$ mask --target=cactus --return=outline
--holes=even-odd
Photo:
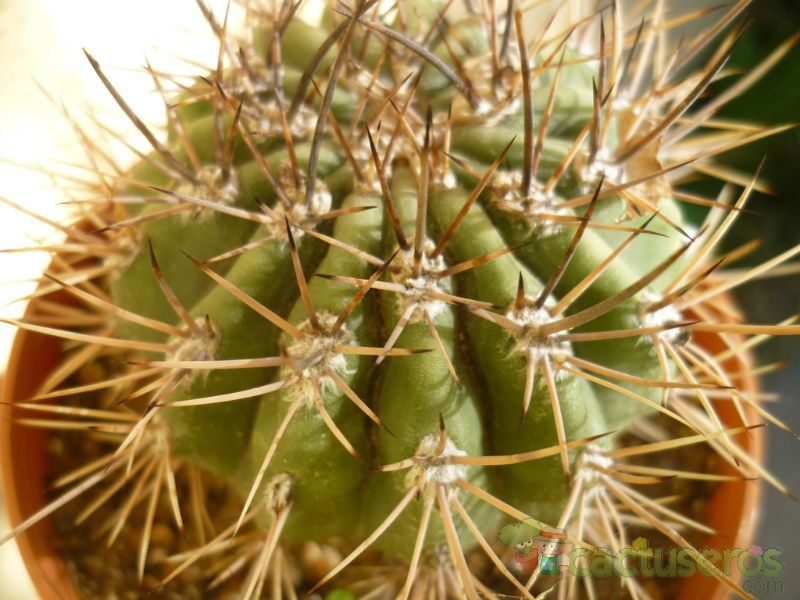
[[[719,296],[796,255],[798,247],[751,271],[718,277],[717,267],[742,253],[718,256],[716,247],[759,182],[749,177],[735,203],[728,185],[716,200],[673,189],[675,180],[694,169],[740,184],[740,177],[712,168],[710,157],[774,131],[711,123],[727,98],[754,83],[758,74],[698,108],[693,104],[718,77],[737,42],[734,30],[695,72],[680,69],[738,17],[747,2],[731,7],[711,29],[661,57],[663,3],[634,18],[615,3],[562,26],[551,18],[526,31],[524,6],[407,0],[387,7],[373,0],[328,10],[318,27],[302,21],[291,3],[263,12],[248,6],[248,31],[235,40],[226,24],[199,3],[221,44],[217,69],[169,98],[167,75],[149,70],[168,107],[168,135],[162,139],[137,118],[93,56],[86,55],[104,85],[152,147],[129,171],[107,175],[110,164],[94,146],[97,181],[90,211],[83,204],[36,297],[63,290],[83,309],[105,317],[106,327],[51,327],[33,318],[11,324],[112,352],[120,371],[105,383],[45,393],[24,406],[112,424],[134,407],[140,417],[115,429],[120,442],[103,463],[86,474],[86,490],[120,481],[145,481],[154,507],[162,492],[171,499],[179,527],[185,500],[177,495],[174,472],[185,465],[221,480],[241,498],[240,517],[224,532],[180,564],[164,583],[241,531],[261,530],[264,540],[242,585],[246,597],[260,595],[277,551],[310,541],[336,546],[344,556],[314,587],[329,586],[354,561],[405,566],[387,595],[421,594],[432,572],[447,573],[442,594],[474,598],[489,591],[470,569],[468,555],[484,551],[513,592],[531,598],[530,587],[513,575],[494,539],[501,524],[518,520],[546,530],[568,529],[570,542],[584,548],[615,545],[620,513],[635,514],[682,546],[689,543],[665,522],[675,514],[633,488],[669,476],[704,477],[634,464],[629,458],[705,441],[745,477],[762,476],[789,493],[736,443],[754,425],[747,413],[787,429],[735,384],[740,372],[728,358],[742,353],[735,336],[796,335],[798,326],[730,323]],[[673,441],[630,446],[622,435],[658,414],[682,431]],[[88,414],[45,401],[98,389],[123,390],[111,404]],[[725,428],[711,401],[729,397],[741,411],[743,427]],[[712,356],[695,339],[705,333],[727,335],[728,354]],[[710,215],[701,229],[686,219],[683,204],[708,206]],[[612,516],[609,530],[583,524],[595,510]],[[732,577],[709,567],[728,587],[747,595]],[[717,136],[694,132],[707,124],[731,129]],[[138,571],[145,572],[149,540],[143,535]],[[772,66],[791,48],[791,40],[764,61]],[[693,550],[692,559],[707,567],[708,560]]]

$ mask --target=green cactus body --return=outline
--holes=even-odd
[[[287,475],[292,483],[293,508],[285,532],[290,541],[348,537],[372,531],[414,486],[407,472],[375,472],[374,466],[395,463],[434,449],[442,420],[447,431],[447,451],[474,456],[523,453],[559,444],[559,439],[576,440],[613,432],[652,407],[561,370],[564,356],[576,356],[643,379],[659,379],[662,371],[651,343],[638,337],[579,343],[536,337],[533,329],[554,319],[546,312],[602,264],[625,235],[587,230],[559,281],[541,307],[513,309],[520,277],[528,303],[535,301],[570,249],[577,224],[549,223],[494,202],[514,189],[488,186],[436,257],[428,256],[463,208],[478,179],[516,135],[498,170],[510,180],[524,168],[522,108],[516,107],[493,124],[453,116],[450,148],[471,166],[445,177],[433,172],[423,184],[419,161],[403,132],[396,134],[394,155],[384,167],[391,199],[382,199],[377,178],[359,182],[331,134],[323,144],[317,175],[330,199],[322,210],[370,209],[309,225],[349,246],[384,260],[397,253],[381,281],[405,287],[406,292],[375,291],[337,328],[338,345],[381,348],[401,320],[407,320],[393,346],[426,353],[375,359],[319,348],[335,343],[328,330],[354,294],[354,287],[318,275],[368,279],[377,267],[340,247],[330,247],[297,228],[299,255],[321,331],[296,340],[191,264],[181,251],[199,261],[271,236],[275,240],[208,267],[257,302],[306,333],[311,332],[307,310],[295,283],[287,236],[280,223],[262,225],[198,205],[193,217],[179,215],[146,223],[140,233],[153,243],[162,272],[198,323],[207,318],[213,339],[189,358],[186,341],[178,353],[186,360],[233,360],[286,354],[300,361],[319,350],[320,364],[295,371],[292,366],[193,373],[160,404],[176,454],[232,482],[251,502],[262,497],[273,478]],[[453,491],[461,477],[545,521],[556,522],[568,494],[568,481],[559,455],[491,470],[470,466],[420,468],[420,474],[438,473]],[[543,141],[538,174],[547,179],[567,154],[577,126],[591,114],[591,69],[582,66],[566,68],[553,102],[552,131]],[[671,257],[683,244],[672,237],[649,236],[645,258],[638,240],[570,304],[563,316],[576,315],[620,294]],[[171,315],[143,248],[114,283],[113,296],[119,305],[157,319]],[[293,219],[292,208],[279,198],[257,162],[239,157],[232,166],[237,184],[227,205],[243,211],[257,212],[256,200]],[[308,58],[330,33],[293,22],[281,37],[286,97],[296,90]],[[425,503],[437,500],[433,496],[415,502],[377,542],[382,549],[401,557],[411,557]],[[202,162],[214,165],[211,106],[186,104],[180,115]],[[641,327],[638,293],[580,326],[577,333]],[[413,107],[459,102],[443,73],[428,67],[419,83]],[[431,297],[430,290],[499,307],[526,332],[518,336],[470,313],[467,306]],[[269,172],[285,184],[290,155],[278,137],[261,146]],[[171,403],[224,396],[289,380],[287,385],[269,393],[216,404],[170,407]],[[468,18],[451,33],[462,32],[461,53],[479,54],[486,45]],[[436,278],[436,271],[512,247],[515,251],[453,276]],[[340,85],[332,106],[335,119],[352,118],[358,95]],[[412,274],[422,185],[428,186],[422,230],[422,270]],[[471,497],[466,504],[483,532],[490,531],[498,519]],[[553,199],[580,196],[579,176],[569,175],[553,191]],[[426,547],[445,543],[445,531],[437,513],[427,529]],[[329,370],[374,412],[381,426],[359,409],[329,374]],[[534,89],[535,106],[544,109],[552,80],[548,75]],[[623,384],[656,405],[660,390],[633,384]],[[308,164],[311,146],[305,141],[292,148],[301,168]],[[181,189],[146,169],[137,176],[180,193]],[[530,400],[525,400],[527,359],[537,362]],[[350,453],[322,418],[319,401],[350,447]],[[599,201],[598,214],[613,222],[612,199]],[[457,528],[467,548],[477,543],[462,522]],[[452,66],[446,43],[440,40],[434,54]],[[387,210],[392,211],[406,238],[399,244]],[[319,65],[319,74],[333,67],[336,54],[333,50]],[[218,199],[217,188],[184,192]],[[366,52],[363,60],[376,66],[378,52]],[[288,201],[300,204],[303,187]],[[135,330],[130,333],[144,339],[154,336]],[[394,65],[384,64],[382,74],[390,75]],[[142,213],[164,209],[157,202]],[[602,448],[614,443],[611,438],[597,442]],[[258,39],[272,39],[267,30]]]

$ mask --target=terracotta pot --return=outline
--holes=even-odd
[[[21,330],[15,338],[6,376],[0,409],[0,470],[2,474],[7,512],[13,528],[43,506],[49,473],[45,443],[46,431],[17,424],[12,404],[30,398],[59,362],[61,343],[58,339]],[[751,545],[760,510],[762,482],[758,481],[724,482],[718,485],[708,503],[705,522],[719,533],[700,544],[699,548],[746,548]],[[54,530],[50,520],[45,520],[17,536],[17,542],[25,564],[37,590],[43,600],[79,600],[78,596],[57,549]],[[715,578],[696,575],[685,582],[679,596],[681,600],[716,600],[729,596],[728,590]],[[764,454],[764,435],[762,429],[737,436],[736,441],[759,462]],[[740,427],[741,421],[731,401],[717,402],[717,411],[726,427]],[[695,337],[708,351],[719,352],[725,347],[716,334],[700,334]],[[746,392],[757,391],[757,380],[748,378],[740,383]],[[722,463],[720,473],[733,474],[732,468]],[[756,412],[750,409],[748,417],[756,422]],[[739,365],[735,359],[729,366]]]
[[[46,504],[46,491],[50,473],[46,448],[46,430],[19,425],[16,421],[20,411],[10,405],[34,396],[42,383],[57,366],[61,357],[61,341],[52,337],[20,330],[15,337],[7,370],[0,408],[0,472],[2,476],[6,509],[11,527],[15,527]],[[78,600],[79,596],[75,590],[65,565],[57,549],[54,529],[50,520],[46,518],[15,538],[31,579],[42,600]]]
[[[762,480],[724,482],[716,487],[706,506],[705,523],[717,533],[706,538],[697,548],[719,549],[749,548],[753,543],[761,511],[763,487]],[[715,578],[696,574],[683,585],[679,600],[721,600],[730,596],[730,591]],[[735,441],[759,463],[763,464],[765,456],[765,427],[736,436]],[[723,424],[728,428],[739,427],[744,424],[732,401],[720,401],[715,403],[715,409]],[[705,349],[713,354],[724,351],[727,347],[718,334],[698,333],[694,337]],[[753,394],[759,391],[758,379],[749,376],[736,381],[743,392]],[[730,360],[724,365],[728,372],[752,367],[749,356],[744,356],[743,361],[735,358]],[[749,424],[759,422],[759,416],[753,407],[743,406]],[[720,461],[720,473],[726,475],[738,475],[735,469],[726,462]],[[733,565],[731,576],[740,583],[742,579],[737,566]],[[723,297],[720,304],[733,309],[733,302]],[[728,312],[720,312],[717,317],[721,321],[726,320]],[[739,336],[731,336],[735,341]]]

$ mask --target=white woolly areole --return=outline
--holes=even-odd
[[[528,305],[520,310],[514,308],[507,313],[506,317],[515,323],[521,325],[524,329],[521,335],[517,337],[517,343],[513,351],[528,355],[536,362],[547,356],[572,355],[572,347],[568,341],[559,340],[553,335],[542,337],[539,332],[542,326],[553,321],[549,309],[555,302],[549,297],[542,308],[537,308],[533,306],[535,299],[526,297]],[[564,376],[564,372],[557,371],[554,377],[559,378]]]
[[[605,475],[592,467],[595,466],[607,470],[613,467],[614,461],[595,446],[587,445],[577,458],[575,464],[576,478],[582,482],[584,491],[589,499],[597,494],[602,488],[601,484]]]
[[[544,215],[570,215],[569,211],[563,209],[552,192],[547,191],[534,181],[529,195],[524,195],[521,190],[522,184],[522,171],[502,171],[495,174],[491,187],[492,199],[499,208],[508,213],[524,218],[530,227],[542,235],[550,235],[558,231],[558,223],[551,219],[547,219]]]
[[[281,174],[280,178],[281,184],[289,199],[293,205],[302,205],[310,214],[319,215],[329,211],[332,205],[332,197],[325,183],[320,178],[315,179],[314,191],[309,202],[306,204],[307,182],[307,178],[304,173],[299,174],[299,186],[296,182],[292,167],[288,161],[281,162]]]
[[[645,328],[658,327],[662,327],[686,321],[684,316],[672,303],[666,306],[653,311],[647,309],[662,300],[662,296],[649,290],[642,293],[639,305],[639,315],[641,326]],[[661,339],[672,344],[682,345],[686,335],[686,331],[681,328],[673,328],[655,334]]]
[[[294,374],[300,377],[300,381],[292,388],[310,403],[314,402],[312,379],[317,379],[324,400],[325,395],[337,389],[334,380],[326,373],[333,371],[340,375],[349,373],[346,356],[335,349],[339,346],[352,344],[354,337],[344,324],[336,332],[332,330],[338,316],[326,311],[317,311],[316,315],[322,331],[315,330],[308,319],[297,328],[305,335],[292,341],[286,352],[299,366],[299,371],[289,370],[284,374],[284,379]],[[288,394],[290,402],[297,398],[297,394]]]
[[[388,181],[394,173],[396,164],[405,165],[419,177],[421,172],[420,148],[424,145],[425,128],[421,128],[415,132],[410,132],[413,137],[413,142],[409,137],[409,132],[395,132],[390,129],[381,134],[379,130],[371,130],[376,150],[380,160],[384,175]],[[449,167],[449,161],[442,160],[431,163],[429,184],[431,188],[442,189],[454,189],[458,184],[457,178]],[[350,150],[357,163],[370,165],[373,160],[372,151],[367,136],[351,136],[349,140]],[[431,132],[433,147],[443,149],[449,148],[446,131],[451,128],[447,122],[447,115],[438,113],[433,118],[434,127]],[[381,193],[381,186],[373,167],[365,171],[366,181],[356,183],[356,189]]]
[[[244,94],[261,94],[274,92],[276,85],[276,75],[283,79],[285,71],[282,65],[277,69],[272,65],[267,64],[265,56],[254,50],[254,42],[251,35],[247,43],[239,47],[246,57],[246,61],[250,75],[246,78],[231,77],[229,81],[225,82],[226,88],[232,96],[238,96]]]
[[[435,171],[435,180],[439,187],[446,189],[455,189],[458,185],[458,181],[455,175],[452,170],[449,169],[443,172],[441,171]]]
[[[239,184],[235,170],[231,169],[227,180],[223,180],[222,168],[217,165],[204,165],[198,169],[195,176],[200,184],[185,182],[178,186],[177,192],[185,195],[204,200],[214,201],[221,204],[230,205],[237,200],[239,193]],[[193,219],[195,214],[191,211],[186,211],[183,216],[188,219]],[[201,208],[201,215],[214,213],[214,211]]]
[[[355,160],[359,163],[369,163],[372,159],[371,148],[367,139],[356,137],[354,140],[351,136],[350,143],[350,150]],[[382,148],[385,153],[385,148],[383,143],[383,139],[379,136],[376,138],[373,133],[373,139],[380,158],[383,159]],[[374,183],[379,186],[375,189],[380,189],[378,179],[374,177]],[[390,168],[390,165],[382,165],[385,171]],[[369,175],[373,172],[369,170]]]
[[[382,132],[379,128],[371,129],[372,137],[386,180],[390,180],[398,164],[408,168],[421,180],[422,166],[420,148],[425,146],[425,126],[413,130],[393,130],[390,126]],[[433,189],[452,189],[457,187],[458,181],[451,169],[449,160],[437,160],[434,154],[429,164],[429,186]],[[438,113],[433,116],[433,126],[431,130],[431,147],[446,151],[450,148],[449,137],[452,127],[447,113]],[[360,163],[372,164],[373,159],[372,149],[367,136],[356,136],[350,135],[350,149],[355,160]],[[380,193],[381,189],[374,167],[366,170],[369,188]]]
[[[281,185],[291,203],[287,209],[279,202],[274,209],[279,215],[285,215],[292,224],[303,225],[314,227],[318,224],[320,217],[331,210],[333,202],[331,193],[325,183],[319,179],[315,180],[314,192],[311,196],[310,202],[306,203],[306,189],[307,181],[305,175],[300,175],[300,186],[296,185],[291,166],[287,161],[281,164]],[[275,237],[287,241],[285,222],[281,220],[271,224],[270,230]],[[292,233],[296,240],[306,235],[302,229],[294,228]]]
[[[168,358],[172,361],[180,362],[187,361],[206,361],[215,359],[219,337],[219,331],[212,323],[210,332],[207,324],[211,322],[204,319],[196,319],[195,321],[200,331],[200,335],[193,335],[187,338],[176,339],[177,345],[175,349]],[[210,371],[205,369],[190,369],[186,378],[189,381],[207,377]]]
[[[269,481],[264,492],[267,508],[273,513],[278,513],[290,504],[293,484],[291,476],[287,474],[278,474]]]
[[[421,268],[419,276],[414,276],[414,249],[400,250],[392,263],[394,280],[405,287],[404,293],[398,295],[403,312],[412,304],[416,304],[417,308],[411,318],[410,323],[418,322],[423,319],[426,312],[434,319],[446,308],[446,303],[434,297],[435,293],[447,293],[446,282],[435,275],[447,267],[442,254],[434,258],[429,257],[436,247],[430,240],[426,240],[421,258]],[[413,239],[408,242],[413,245]]]
[[[601,149],[596,154],[593,160],[582,167],[578,170],[578,175],[582,182],[582,192],[587,193],[594,192],[602,176],[606,183],[617,184],[621,183],[624,173],[624,167],[618,164],[614,164],[606,149]]]
[[[501,73],[499,80],[496,76],[491,62],[483,55],[466,57],[463,63],[464,70],[469,74],[470,83],[477,96],[473,106],[461,93],[454,97],[452,101],[452,117],[454,122],[458,124],[478,122],[485,126],[492,126],[497,124],[506,116],[517,112],[522,101],[517,97],[510,101],[505,98],[499,102],[489,99],[496,98],[499,90],[514,85],[515,74],[508,70]],[[509,46],[509,54],[517,49],[513,46]]]
[[[103,265],[113,272],[119,273],[127,268],[139,254],[142,247],[141,233],[139,228],[129,227],[119,231],[113,240],[113,246],[116,251],[108,254],[103,260]]]
[[[156,457],[165,457],[170,455],[173,443],[169,425],[165,420],[163,412],[157,410],[148,413],[148,418],[142,418],[139,425],[144,427],[141,431],[141,443],[143,447],[152,447],[153,452]]]
[[[467,466],[450,463],[449,458],[455,456],[467,456],[467,453],[459,449],[449,437],[446,440],[443,451],[438,452],[439,440],[439,434],[430,434],[422,439],[417,449],[415,457],[421,460],[411,468],[406,476],[405,483],[407,488],[420,487],[424,496],[435,494],[437,484],[447,486],[449,493],[456,482],[467,477]]]
[[[254,136],[271,138],[284,137],[283,116],[280,107],[275,97],[276,91],[276,73],[280,81],[284,80],[285,71],[282,66],[276,71],[274,65],[267,65],[263,57],[250,51],[247,60],[250,70],[254,76],[246,78],[246,82],[233,81],[226,84],[231,96],[251,96],[255,100],[246,106],[243,115],[248,121],[248,126]],[[310,140],[316,125],[317,113],[305,103],[301,103],[292,119],[287,118],[289,130],[294,140]],[[284,106],[284,114],[288,107]]]
[[[281,109],[274,98],[257,104],[257,115],[254,120],[254,132],[257,137],[278,138],[284,138]],[[310,140],[313,135],[318,117],[317,113],[304,103],[302,103],[294,117],[288,120],[288,128],[295,143],[302,140]]]
[[[353,193],[361,195],[382,194],[382,189],[377,178],[373,178],[373,179],[357,180],[354,183]]]

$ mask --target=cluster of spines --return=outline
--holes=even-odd
[[[151,183],[131,181],[81,129],[98,183],[88,186],[100,196],[87,201],[103,208],[78,213],[92,225],[63,226],[37,215],[65,235],[66,241],[34,249],[53,252],[53,264],[36,294],[38,311],[27,321],[9,321],[20,328],[64,338],[80,345],[24,409],[74,417],[66,419],[22,419],[27,425],[84,429],[121,440],[114,452],[58,483],[81,482],[7,536],[14,535],[100,483],[111,483],[86,510],[84,518],[129,482],[134,482],[114,522],[106,527],[112,543],[136,503],[145,501],[148,507],[138,569],[143,574],[150,530],[161,490],[168,492],[178,526],[183,527],[172,456],[157,414],[173,390],[194,371],[282,366],[295,376],[239,393],[173,402],[175,408],[239,400],[290,386],[320,358],[313,353],[298,363],[291,353],[256,360],[213,360],[214,325],[194,319],[170,287],[151,248],[153,272],[182,325],[176,326],[114,306],[102,285],[136,244],[135,226],[150,220],[211,210],[275,228],[274,234],[258,243],[287,242],[311,330],[330,336],[373,288],[408,298],[403,315],[383,347],[334,346],[335,352],[382,357],[430,350],[393,348],[402,329],[419,311],[438,340],[430,303],[459,305],[517,336],[527,352],[529,378],[520,405],[524,419],[537,366],[546,377],[556,420],[560,415],[555,379],[561,371],[610,388],[666,415],[697,433],[685,438],[607,451],[592,446],[593,438],[568,441],[559,426],[559,445],[518,456],[467,456],[452,448],[443,423],[438,440],[404,461],[380,470],[415,469],[416,482],[380,526],[320,583],[326,582],[361,554],[419,496],[424,504],[418,537],[400,595],[406,598],[420,581],[418,570],[429,517],[436,508],[442,516],[450,555],[446,588],[473,598],[486,589],[469,571],[453,524],[456,511],[500,571],[527,597],[537,574],[521,586],[476,526],[454,492],[458,488],[516,519],[530,518],[462,477],[466,466],[500,466],[560,455],[565,472],[574,469],[570,496],[558,527],[573,523],[576,505],[583,520],[596,510],[607,529],[590,533],[614,549],[624,543],[623,510],[652,525],[682,547],[689,543],[661,517],[704,528],[629,487],[677,476],[714,479],[713,475],[667,471],[627,464],[624,458],[706,441],[745,475],[752,472],[787,490],[733,442],[733,437],[752,428],[746,415],[751,410],[787,431],[752,395],[737,390],[731,382],[751,373],[726,369],[731,359],[771,336],[798,333],[793,321],[771,326],[719,323],[719,307],[706,301],[781,266],[798,252],[797,247],[752,270],[727,273],[717,268],[748,253],[749,247],[714,260],[712,253],[758,183],[755,175],[736,202],[706,199],[677,191],[676,199],[712,207],[707,225],[669,258],[608,302],[565,317],[562,312],[647,228],[592,223],[593,207],[604,198],[621,194],[630,213],[661,220],[685,235],[649,198],[645,185],[687,168],[742,184],[740,176],[710,162],[711,157],[779,130],[745,129],[709,120],[726,102],[749,87],[792,46],[792,39],[765,60],[764,65],[688,117],[686,113],[722,69],[739,36],[732,32],[705,68],[676,85],[671,74],[739,15],[748,2],[739,2],[705,34],[667,59],[651,59],[668,25],[660,2],[649,25],[643,18],[628,45],[619,5],[612,5],[613,35],[606,36],[605,9],[590,13],[549,39],[547,29],[530,47],[521,24],[525,7],[512,6],[500,16],[493,1],[480,9],[466,3],[490,27],[492,92],[524,103],[523,160],[519,193],[523,199],[549,195],[580,154],[588,188],[557,208],[585,210],[581,217],[538,212],[537,219],[578,226],[567,252],[538,296],[528,298],[522,278],[513,306],[498,306],[448,293],[435,283],[516,250],[514,246],[449,267],[435,262],[470,209],[491,182],[513,140],[482,174],[449,151],[451,112],[435,136],[433,114],[416,115],[412,105],[419,76],[408,75],[393,89],[379,89],[378,78],[341,50],[329,68],[330,80],[323,92],[313,77],[329,48],[348,48],[359,25],[397,44],[422,64],[443,74],[480,119],[483,84],[473,81],[468,67],[448,42],[449,66],[422,44],[437,30],[448,41],[447,2],[426,35],[412,37],[364,15],[383,6],[364,1],[352,9],[336,9],[345,17],[312,62],[292,102],[276,93],[277,134],[284,138],[290,168],[285,178],[266,163],[251,132],[262,105],[247,102],[247,90],[261,76],[247,51],[234,52],[227,29],[200,3],[221,42],[217,68],[202,88],[190,89],[189,100],[211,99],[215,117],[215,169],[204,167],[173,104],[167,101],[171,128],[180,136],[189,165],[174,155],[131,110],[90,55],[90,62],[107,88],[163,161],[138,153],[142,160],[182,186],[156,189],[167,208],[140,216],[125,216],[125,205],[154,202]],[[386,261],[315,230],[318,223],[373,207],[315,211],[320,147],[329,127],[363,188],[380,191],[400,249]],[[599,19],[599,67],[590,119],[548,181],[536,180],[568,38]],[[375,266],[370,278],[328,277],[357,287],[351,302],[328,324],[316,314],[294,238],[306,233]],[[274,560],[281,529],[291,507],[291,481],[270,481],[264,503],[253,502],[280,435],[275,436],[238,523],[182,562],[193,563],[265,508],[274,516],[245,583],[246,596],[258,595]],[[661,380],[645,380],[571,355],[565,348],[570,342],[650,336],[664,370]],[[584,282],[555,304],[547,305],[587,227],[614,227],[631,235]],[[443,182],[452,162],[477,181],[451,225],[435,244],[426,240],[427,188],[435,172]],[[684,255],[690,258],[663,295],[642,306],[643,329],[584,333],[571,331],[640,292]],[[280,211],[259,203],[257,212],[230,206],[225,194],[239,185],[231,167],[235,140],[240,137],[279,198]],[[422,181],[414,237],[406,239],[384,174],[403,145]],[[329,109],[343,69],[353,69],[367,80],[367,90],[349,132]],[[252,242],[196,264],[207,276],[290,336],[304,338],[298,328],[238,289],[208,266],[254,248]],[[104,382],[67,389],[56,389],[78,368],[109,350],[133,368]],[[47,405],[45,400],[130,385],[135,387],[106,410]],[[319,113],[301,135],[312,142],[306,172],[296,154],[292,118],[311,113],[304,97],[312,87],[321,99]],[[108,315],[173,336],[168,344],[115,337]],[[531,80],[551,67],[556,72],[538,133],[534,128]],[[611,151],[605,148],[610,124],[625,103],[639,104],[626,139]],[[755,336],[744,342],[726,336],[727,350],[714,357],[690,339],[693,332]],[[712,406],[717,397],[730,398],[745,426],[725,431]],[[326,413],[316,378],[312,379],[312,398],[333,434],[351,453],[356,451]],[[343,393],[380,426],[380,419],[333,370],[322,368]],[[279,44],[272,43],[265,71],[277,88],[281,70]],[[662,389],[661,406],[624,387],[626,383]],[[525,50],[556,47],[534,74]],[[285,4],[272,18],[277,32],[292,19],[298,5]],[[361,132],[356,126],[372,93],[380,104]],[[46,297],[62,288],[78,299],[80,307],[58,304]],[[504,74],[516,61],[520,82],[503,89]],[[116,185],[143,189],[143,197],[116,197]],[[149,399],[141,417],[123,406],[136,398]],[[695,128],[722,127],[724,133],[686,138]],[[568,451],[585,447],[584,459],[570,466]],[[160,93],[167,76],[147,67]],[[164,354],[161,361],[130,358],[141,352]],[[232,85],[223,64],[230,59],[239,85]],[[298,204],[309,221],[290,221]],[[451,374],[458,378],[445,350],[438,346]],[[695,11],[674,20],[681,23],[706,11]],[[395,120],[389,142],[380,132]],[[433,469],[449,469],[448,474],[425,477]],[[634,582],[626,581],[632,596],[641,595]],[[402,274],[401,281],[386,281],[385,274]],[[733,589],[743,592],[733,581],[718,573]],[[651,160],[649,170],[635,159]]]

